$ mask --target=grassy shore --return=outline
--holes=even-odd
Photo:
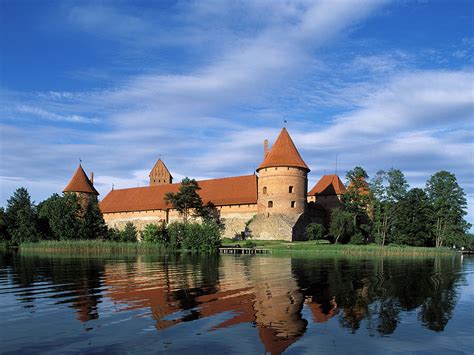
[[[433,248],[405,246],[386,246],[382,247],[375,244],[366,245],[336,244],[331,244],[326,241],[304,241],[300,242],[272,241],[267,241],[251,240],[257,247],[269,249],[275,254],[291,253],[298,254],[330,254],[353,255],[357,255],[361,256],[366,255],[388,255],[399,256],[408,255],[421,256],[444,255],[452,255],[456,252],[452,250],[444,248]],[[236,242],[229,239],[224,239],[222,244],[229,245],[233,245],[238,244],[244,247],[246,242]]]
[[[453,255],[455,252],[449,249],[441,248],[433,248],[402,246],[389,246],[381,247],[374,244],[368,245],[330,244],[325,241],[314,241],[294,242],[292,243],[284,241],[267,241],[251,240],[257,247],[270,249],[273,254],[278,254],[317,255],[321,254],[328,255],[335,254],[346,255],[369,256],[373,255],[378,256],[402,256],[406,255],[421,256],[448,255]],[[165,251],[155,244],[141,242],[137,243],[109,242],[107,241],[88,240],[86,241],[43,241],[36,243],[26,243],[21,245],[20,250],[23,252],[47,252],[92,254],[135,253],[161,253]],[[223,239],[223,245],[238,245],[245,246],[245,242],[238,242],[227,239]]]
[[[24,252],[58,252],[62,253],[67,252],[72,252],[93,254],[114,253],[158,253],[164,251],[156,244],[140,242],[142,243],[115,242],[92,240],[77,240],[75,241],[42,241],[35,243],[25,243],[20,245],[20,251]]]

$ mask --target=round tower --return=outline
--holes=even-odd
[[[259,177],[258,182],[258,210],[259,214],[281,214],[296,215],[306,212],[308,180],[307,175],[310,170],[301,157],[286,129],[284,127],[270,150],[268,150],[268,141],[264,142],[265,150],[265,157],[263,161],[257,169]]]
[[[70,181],[63,191],[65,193],[72,193],[76,194],[78,201],[82,211],[85,211],[91,200],[97,200],[98,192],[93,185],[93,173],[91,173],[91,178],[89,179],[83,169],[80,163],[77,169]]]

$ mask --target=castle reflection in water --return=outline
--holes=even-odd
[[[84,323],[101,317],[101,312],[120,312],[144,310],[152,317],[158,332],[168,329],[180,323],[220,315],[222,321],[207,330],[211,332],[241,324],[252,324],[267,352],[280,353],[301,338],[310,323],[336,322],[350,332],[357,332],[365,318],[370,333],[385,335],[393,333],[399,324],[401,313],[415,310],[422,325],[434,331],[443,331],[450,318],[456,302],[456,286],[459,282],[460,260],[451,258],[405,259],[402,263],[395,259],[374,258],[367,260],[333,257],[315,259],[267,256],[199,256],[184,254],[157,258],[140,256],[125,260],[88,259],[82,260],[32,258],[22,260],[28,267],[15,267],[14,282],[25,287],[38,280],[54,282],[57,294],[68,295],[59,302],[67,304],[75,310],[77,320]],[[35,295],[22,292],[21,299],[25,306],[34,307]],[[111,307],[100,307],[101,303],[114,305]]]

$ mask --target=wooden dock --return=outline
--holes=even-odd
[[[270,249],[254,248],[233,247],[222,247],[220,248],[219,249],[220,253],[227,254],[264,254],[271,253]]]

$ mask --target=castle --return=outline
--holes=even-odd
[[[287,130],[283,128],[270,150],[266,139],[264,143],[264,159],[256,170],[256,174],[197,181],[200,188],[199,193],[204,203],[211,202],[215,205],[225,225],[223,236],[232,237],[246,232],[251,234],[254,239],[295,241],[304,239],[304,230],[308,223],[314,222],[328,224],[329,210],[341,207],[341,196],[346,192],[346,188],[337,175],[324,175],[308,193],[308,173],[311,171],[300,155]],[[165,193],[178,191],[181,184],[172,182],[173,178],[163,161],[159,158],[149,175],[150,181],[149,186],[123,189],[112,189],[99,204],[107,224],[112,227],[123,228],[127,222],[133,222],[140,230],[148,223],[167,223],[181,219],[180,213],[164,202]],[[80,165],[64,192],[75,192],[81,201],[97,197],[98,193],[93,186],[93,176],[89,179]]]

